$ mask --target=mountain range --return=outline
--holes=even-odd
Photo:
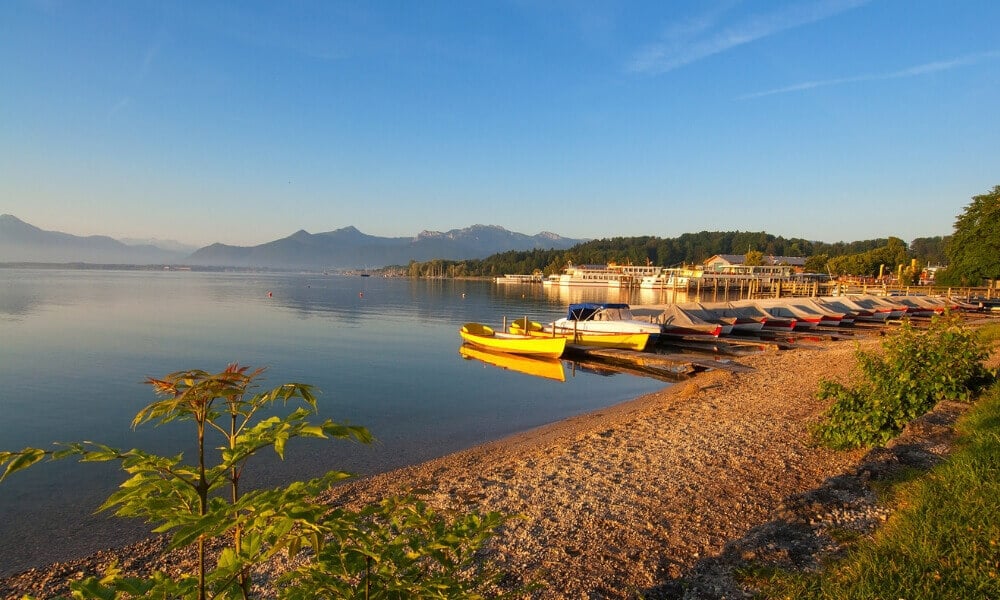
[[[507,230],[499,226],[479,225],[444,232],[424,231],[413,237],[381,237],[364,234],[352,226],[317,234],[301,230],[287,237],[255,246],[234,246],[217,243],[190,252],[175,242],[153,240],[149,243],[128,244],[106,236],[77,236],[66,233],[42,230],[11,215],[0,215],[0,263],[21,262],[119,264],[174,264],[226,267],[338,269],[374,268],[389,265],[406,265],[410,260],[423,261],[438,259],[457,260],[483,258],[507,250],[566,249],[586,241],[544,232],[532,236]]]

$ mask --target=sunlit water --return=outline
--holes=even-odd
[[[462,322],[478,321],[499,325],[502,318],[556,319],[570,301],[639,301],[624,291],[493,284],[487,281],[411,280],[299,274],[273,274],[0,269],[0,451],[86,439],[124,448],[138,447],[163,454],[190,451],[193,432],[182,423],[132,430],[129,425],[136,412],[155,398],[143,379],[187,368],[221,371],[230,362],[267,367],[265,386],[295,381],[311,384],[321,390],[318,420],[327,418],[367,426],[379,441],[373,446],[311,440],[291,445],[283,463],[267,455],[251,474],[256,485],[275,485],[315,476],[334,468],[366,475],[433,458],[573,415],[613,404],[664,387],[664,382],[622,375],[610,377],[581,372],[565,362],[566,382],[538,378],[460,357],[457,331]],[[0,575],[133,541],[146,533],[140,526],[92,513],[122,479],[114,466],[70,462],[38,464],[0,485]]]

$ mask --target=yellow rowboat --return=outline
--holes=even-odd
[[[615,333],[580,331],[575,332],[568,328],[556,328],[554,331],[551,325],[544,326],[540,323],[528,320],[527,335],[537,337],[562,337],[567,339],[567,343],[572,344],[592,347],[625,349],[638,351],[642,351],[647,345],[650,333]],[[524,335],[526,318],[520,318],[511,323],[508,328],[511,334]]]
[[[466,323],[461,328],[459,332],[462,339],[467,343],[490,350],[525,355],[557,358],[561,356],[565,348],[566,338],[538,337],[498,332],[486,325],[479,323]]]
[[[532,357],[506,353],[492,352],[463,344],[459,349],[460,355],[464,358],[477,360],[497,367],[530,375],[565,382],[565,373],[561,360],[539,357]]]

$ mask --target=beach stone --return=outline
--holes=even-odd
[[[545,582],[533,598],[751,598],[754,590],[743,589],[733,576],[734,569],[751,564],[816,569],[822,556],[836,553],[838,545],[827,532],[843,524],[862,532],[870,531],[888,517],[866,485],[907,466],[928,467],[948,452],[953,423],[963,407],[947,405],[882,450],[837,452],[811,445],[808,431],[828,406],[814,397],[820,379],[850,382],[856,347],[872,348],[879,340],[859,337],[850,343],[820,342],[805,348],[753,354],[738,359],[748,372],[710,372],[637,399],[424,463],[338,486],[322,498],[332,505],[356,506],[423,487],[433,508],[474,508],[520,515],[499,530],[483,553],[507,571],[506,586]],[[68,581],[98,573],[114,559],[129,574],[144,575],[156,568],[176,573],[191,566],[191,551],[167,553],[162,537],[143,542],[0,579],[0,598],[17,598],[26,593],[45,598],[68,593]],[[282,555],[253,575],[260,597],[273,597],[273,578],[296,563]]]

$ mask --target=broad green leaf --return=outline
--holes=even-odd
[[[47,452],[41,449],[28,447],[18,452],[10,453],[6,452],[0,455],[0,465],[9,460],[6,468],[4,472],[0,477],[0,483],[10,475],[16,472],[27,468],[45,458]]]

